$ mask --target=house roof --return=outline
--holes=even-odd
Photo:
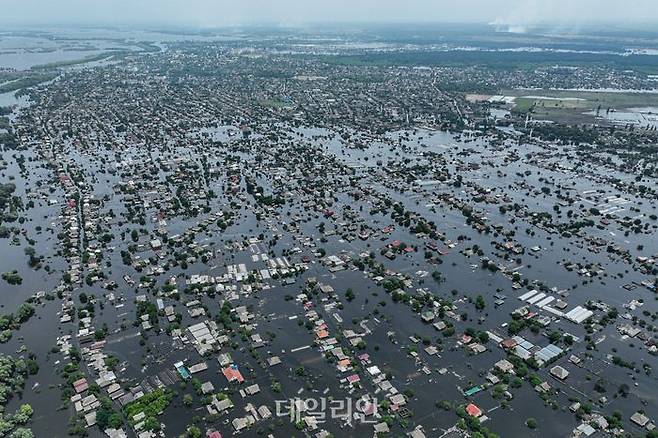
[[[468,414],[476,418],[482,415],[482,412],[480,408],[475,405],[471,403],[467,405],[465,409]]]
[[[244,379],[242,375],[239,370],[238,370],[236,365],[231,365],[231,366],[224,368],[222,371],[224,375],[230,383],[232,381],[237,381],[240,383],[244,382]]]
[[[513,348],[517,345],[517,341],[513,339],[509,338],[507,339],[506,339],[501,342],[501,346],[504,348],[509,349]]]
[[[360,379],[359,375],[355,374],[348,376],[347,379],[349,383],[356,383],[360,381]]]
[[[564,379],[569,376],[569,372],[561,366],[557,365],[550,369],[550,373],[554,376],[560,379]]]

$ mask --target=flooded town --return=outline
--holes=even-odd
[[[658,437],[658,382],[653,370],[658,352],[658,33],[594,33],[561,39],[537,32],[515,33],[488,26],[431,26],[183,29],[0,29],[0,436],[15,437],[414,437]]]

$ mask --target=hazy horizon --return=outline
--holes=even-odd
[[[658,7],[653,0],[631,0],[623,3],[613,0],[582,0],[576,3],[566,0],[463,0],[458,2],[442,0],[409,0],[405,2],[389,0],[341,0],[325,1],[279,0],[275,1],[243,0],[238,3],[221,0],[64,0],[56,2],[41,0],[0,0],[3,12],[0,22],[3,26],[20,25],[57,25],[66,24],[89,25],[133,25],[215,27],[266,24],[289,26],[322,23],[406,23],[414,22],[487,23],[522,31],[528,27],[550,24],[571,27],[601,23],[624,25],[658,22]]]

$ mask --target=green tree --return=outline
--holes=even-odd
[[[476,309],[481,311],[482,310],[486,307],[486,304],[484,299],[482,295],[478,295],[476,298],[475,305]]]
[[[25,424],[29,421],[33,414],[33,408],[28,404],[22,404],[14,416],[14,421],[19,424]]]
[[[34,438],[34,434],[33,433],[30,429],[24,428],[16,428],[18,429],[14,430],[10,436],[10,438]]]
[[[187,429],[186,436],[189,438],[200,438],[202,437],[202,433],[200,429],[195,425],[189,425]]]

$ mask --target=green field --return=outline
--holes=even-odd
[[[532,90],[506,90],[499,93],[508,96],[516,96],[517,98],[515,109],[521,111],[526,110],[531,107],[533,103],[539,107],[551,108],[585,110],[595,109],[600,105],[602,109],[612,108],[619,109],[634,107],[650,106],[654,106],[658,105],[658,93],[628,93],[581,91]],[[528,98],[523,96],[547,97],[551,99]]]
[[[534,116],[562,122],[591,122],[593,117],[584,113],[595,111],[599,108],[603,113],[609,109],[621,110],[636,107],[658,107],[658,94],[652,93],[625,93],[581,91],[531,90],[505,90],[500,92],[501,95],[518,97],[511,110],[521,113],[525,113],[531,110]]]
[[[521,97],[516,99],[514,110],[521,112],[525,112],[534,107],[536,111],[565,110],[577,110],[579,109],[586,110],[590,109],[590,102],[587,100],[559,99],[554,98],[548,99],[529,97]]]
[[[288,109],[293,107],[294,106],[290,103],[279,99],[265,99],[267,100],[262,100],[260,103],[262,106],[281,109]]]

